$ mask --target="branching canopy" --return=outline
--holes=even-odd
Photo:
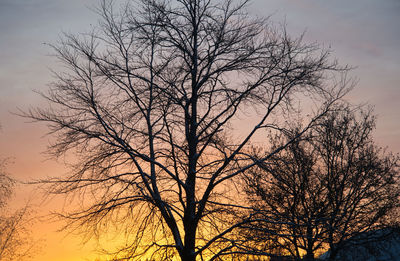
[[[132,259],[142,256],[146,251],[160,254],[164,261],[176,253],[184,260],[193,260],[197,258],[216,259],[220,256],[235,251],[235,244],[228,236],[239,224],[216,222],[216,216],[242,205],[233,203],[225,189],[239,174],[255,165],[243,151],[259,135],[268,135],[266,130],[281,131],[287,127],[285,120],[298,116],[299,103],[304,96],[315,107],[314,114],[304,120],[304,129],[308,128],[349,90],[352,84],[345,78],[346,68],[340,68],[335,61],[329,61],[329,52],[322,50],[317,46],[304,44],[301,38],[290,38],[284,27],[273,27],[268,19],[253,18],[246,13],[247,2],[200,0],[142,0],[125,3],[118,12],[114,10],[115,3],[104,1],[98,10],[101,19],[99,25],[89,34],[75,35],[65,34],[59,44],[52,45],[57,57],[67,69],[56,74],[56,80],[44,96],[49,102],[49,107],[32,110],[27,116],[38,121],[47,122],[55,139],[49,150],[56,157],[72,152],[78,161],[70,176],[44,180],[51,185],[52,193],[83,193],[91,204],[67,216],[77,225],[86,224],[98,231],[104,224],[125,224],[132,239],[126,249]],[[253,124],[239,134],[236,130],[242,125],[243,118],[250,114]],[[333,81],[333,75],[339,75],[339,81]]]

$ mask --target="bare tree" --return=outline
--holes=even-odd
[[[17,210],[11,210],[8,206],[14,191],[15,181],[5,172],[7,159],[0,160],[0,261],[27,260],[35,255],[38,247],[32,239],[31,232],[29,225],[32,223],[29,216],[31,209],[27,206]]]
[[[56,81],[43,96],[51,103],[47,108],[32,110],[27,116],[41,122],[47,122],[55,139],[48,150],[56,157],[72,153],[78,159],[70,176],[47,179],[42,182],[51,184],[51,193],[82,195],[84,207],[65,216],[74,224],[91,228],[97,233],[105,226],[116,223],[119,228],[124,228],[129,241],[123,250],[133,259],[149,255],[159,260],[169,260],[174,254],[186,261],[199,259],[218,260],[221,256],[239,251],[229,236],[240,224],[225,222],[232,208],[242,208],[241,204],[233,201],[228,192],[238,175],[256,165],[243,151],[261,135],[268,136],[267,130],[278,132],[286,128],[289,120],[298,116],[302,97],[316,105],[313,116],[304,119],[306,130],[339,99],[344,95],[351,86],[344,75],[347,70],[329,59],[329,52],[322,50],[317,46],[304,44],[301,38],[290,39],[283,27],[274,28],[267,19],[251,18],[246,12],[246,2],[199,0],[142,0],[128,3],[116,12],[112,3],[104,1],[98,11],[101,17],[100,25],[89,34],[65,35],[59,44],[53,46],[57,56],[69,71],[56,73]],[[251,117],[254,124],[239,133],[235,131],[243,117]],[[284,144],[262,160],[267,159],[288,145]],[[337,73],[340,81],[332,81]]]
[[[285,250],[298,259],[314,260],[316,254],[329,247],[330,260],[334,260],[339,250],[343,248],[348,239],[365,239],[355,235],[385,226],[395,225],[392,221],[388,222],[387,218],[393,210],[399,209],[399,157],[385,152],[374,144],[372,133],[375,126],[375,119],[371,114],[371,110],[352,111],[348,106],[337,111],[329,113],[313,129],[311,134],[293,142],[284,150],[260,164],[258,170],[254,169],[246,175],[247,192],[254,208],[259,211],[254,214],[260,220],[254,225],[250,225],[249,238],[256,241],[274,238],[275,245],[270,245],[271,248],[277,247]],[[292,137],[275,140],[275,146],[279,147]],[[275,223],[267,221],[272,219]]]

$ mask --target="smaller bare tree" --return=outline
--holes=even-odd
[[[269,160],[258,164],[258,169],[246,173],[246,189],[252,206],[256,211],[254,215],[256,222],[250,226],[249,239],[258,242],[267,240],[276,242],[270,247],[283,249],[298,259],[314,260],[314,256],[325,248],[330,247],[330,260],[334,260],[338,252],[349,238],[356,238],[357,234],[389,225],[387,217],[399,204],[399,157],[386,152],[375,145],[371,134],[375,126],[375,119],[370,110],[352,110],[348,107],[343,107],[327,115],[308,136],[289,145],[287,149],[275,155]],[[288,134],[285,138],[279,137],[274,141],[273,149],[294,134]],[[255,159],[264,157],[261,150],[254,150]]]

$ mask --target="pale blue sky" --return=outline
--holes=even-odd
[[[333,1],[321,0],[255,0],[250,10],[260,15],[274,13],[273,18],[279,21],[286,20],[289,30],[294,33],[300,33],[306,31],[305,39],[311,42],[317,42],[326,46],[331,46],[334,51],[333,55],[343,64],[349,64],[356,67],[350,74],[359,80],[358,84],[354,91],[348,97],[355,102],[368,102],[375,106],[375,110],[378,115],[378,125],[375,133],[378,142],[383,146],[387,146],[395,152],[400,152],[400,0],[337,0]]]
[[[379,128],[377,132],[378,139],[395,146],[393,150],[400,151],[400,116],[400,75],[400,0],[337,0],[333,1],[321,0],[253,0],[248,7],[251,12],[261,16],[272,15],[272,20],[279,22],[286,20],[290,33],[299,34],[306,30],[306,41],[316,42],[333,48],[335,57],[343,64],[348,64],[358,67],[351,73],[360,80],[357,89],[349,96],[357,102],[367,101],[376,106],[376,111],[379,115]],[[48,67],[54,67],[54,59],[47,56],[51,50],[42,43],[54,43],[62,31],[79,32],[89,29],[91,24],[96,24],[96,16],[88,7],[94,7],[99,0],[0,0],[0,120],[10,117],[6,112],[16,105],[34,104],[39,98],[30,91],[34,89],[42,89],[51,79]],[[3,124],[5,129],[13,127]]]

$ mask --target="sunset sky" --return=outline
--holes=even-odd
[[[97,16],[92,10],[99,0],[0,0],[0,123],[2,127],[0,131],[0,158],[11,157],[7,171],[15,178],[25,181],[66,173],[62,160],[58,163],[47,159],[44,153],[49,137],[45,136],[46,126],[38,124],[33,124],[13,113],[43,104],[43,100],[33,90],[45,90],[52,79],[50,69],[62,69],[51,55],[51,48],[44,43],[55,43],[62,32],[84,32],[97,23]],[[400,153],[400,0],[338,0],[332,1],[310,0],[252,0],[248,8],[251,14],[262,16],[272,15],[271,19],[278,23],[287,23],[289,33],[296,36],[305,32],[305,42],[314,42],[333,49],[333,57],[337,58],[340,64],[348,64],[355,67],[350,75],[358,79],[357,87],[347,96],[348,100],[356,103],[367,102],[375,107],[375,112],[378,116],[375,138],[379,145],[388,147],[390,151]],[[43,203],[39,192],[32,191],[32,187],[20,185],[12,205],[17,208],[29,200],[38,206],[37,215],[42,217],[33,228],[34,237],[45,239],[41,252],[34,260],[48,261],[53,260],[93,260],[98,254],[95,250],[95,243],[89,242],[87,246],[81,247],[81,237],[56,232],[61,223],[50,223],[46,215],[55,209],[59,209],[60,201],[47,201]]]

